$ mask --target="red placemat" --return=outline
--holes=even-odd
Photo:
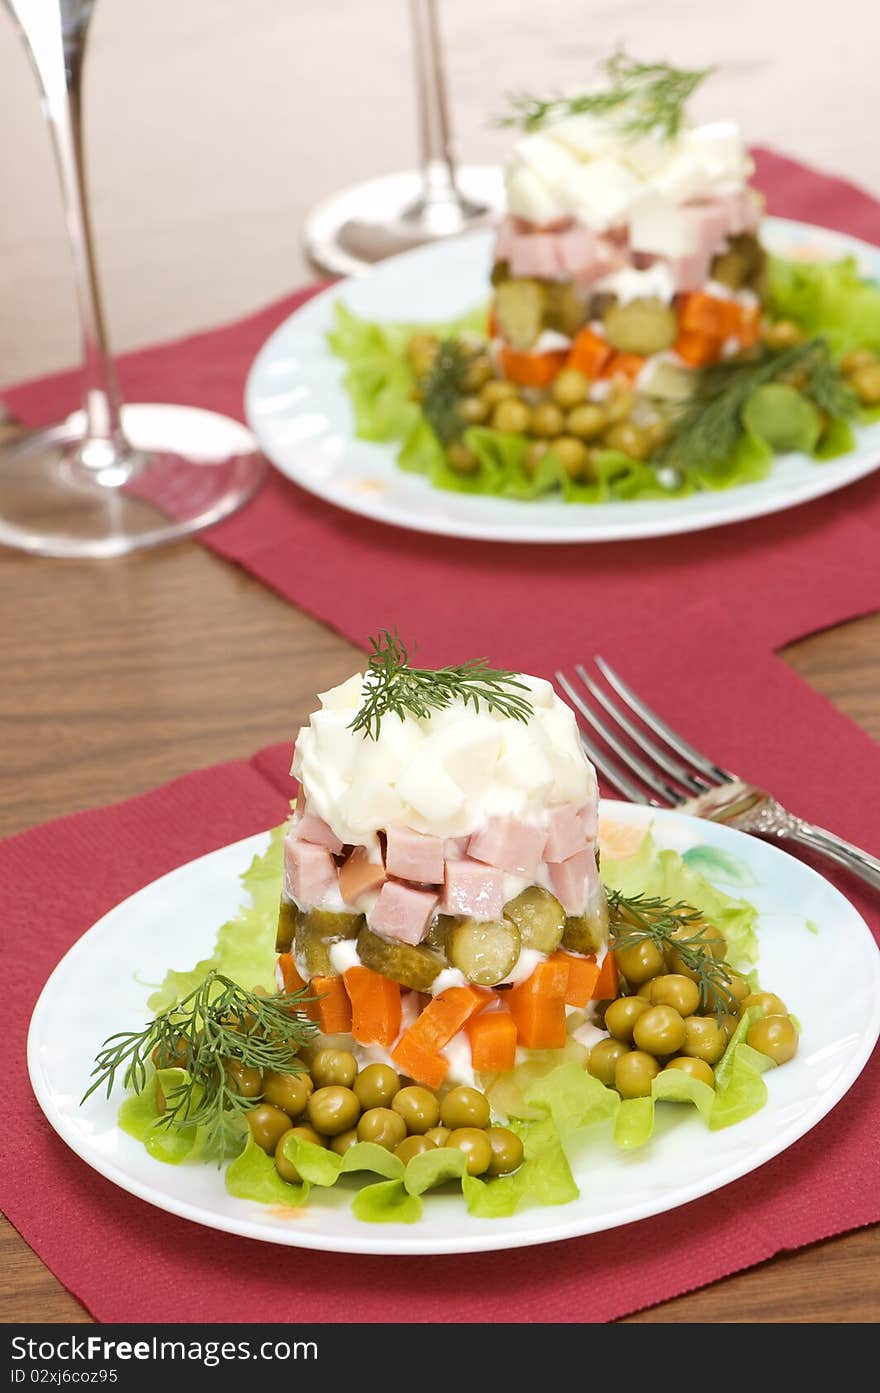
[[[7,1071],[2,1203],[11,1220],[60,1280],[102,1321],[246,1321],[295,1318],[299,1322],[601,1322],[693,1289],[780,1252],[871,1222],[878,1217],[877,1157],[880,1152],[880,1076],[866,1072],[827,1119],[782,1156],[713,1195],[627,1229],[554,1244],[493,1254],[405,1258],[374,1258],[274,1247],[199,1227],[157,1210],[118,1189],[75,1157],[51,1130],[31,1095],[23,1067]],[[23,1062],[28,1017],[43,983],[64,950],[105,910],[176,864],[283,819],[287,810],[289,745],[265,749],[251,761],[214,766],[120,805],[70,816],[0,843],[0,912],[4,926],[3,970],[7,1056]]]
[[[790,808],[875,851],[880,850],[880,748],[773,656],[779,645],[880,605],[880,478],[874,476],[815,503],[743,525],[656,541],[553,548],[469,543],[400,531],[337,512],[275,475],[252,505],[203,540],[356,642],[388,622],[418,639],[426,663],[487,651],[494,661],[545,674],[601,651],[695,742],[741,774],[766,783]],[[20,1079],[4,1182],[6,1211],[47,1263],[99,1319],[253,1319],[293,1310],[304,1320],[604,1320],[680,1293],[772,1255],[878,1219],[878,1070],[870,1067],[832,1115],[783,1157],[708,1199],[637,1226],[637,1246],[608,1234],[513,1254],[410,1260],[363,1259],[278,1250],[202,1230],[149,1210],[90,1172],[54,1138]],[[0,844],[0,895],[15,895],[5,915],[18,1051],[36,993],[60,953],[107,907],[172,865],[282,817],[283,757],[276,749],[251,762],[205,771],[119,808],[80,815]],[[122,386],[128,398],[178,400],[240,415],[243,378],[258,347],[303,295],[228,328],[121,359]],[[862,192],[765,151],[758,153],[758,176],[772,210],[880,241],[880,206]],[[67,374],[7,392],[8,407],[29,423],[53,420],[76,404],[79,374]],[[877,907],[841,879],[841,886],[877,925]],[[65,892],[47,913],[46,867]],[[93,851],[113,837],[114,857],[96,864]]]

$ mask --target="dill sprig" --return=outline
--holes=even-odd
[[[615,950],[625,950],[646,941],[653,943],[661,954],[674,950],[683,966],[691,972],[699,988],[701,1009],[714,1014],[718,1020],[735,1009],[737,1000],[729,987],[734,972],[726,962],[713,956],[712,950],[718,942],[698,910],[682,901],[671,902],[647,895],[626,896],[618,891],[610,891],[608,897],[612,943]]]
[[[755,391],[770,382],[791,380],[822,411],[833,417],[850,415],[855,408],[856,398],[834,365],[826,339],[818,337],[780,352],[765,347],[749,356],[724,360],[701,370],[694,399],[680,416],[675,435],[656,455],[656,463],[685,471],[696,466],[709,471],[724,464],[731,456],[743,431],[742,413]]]
[[[605,89],[574,95],[542,99],[529,94],[518,94],[511,98],[513,112],[499,119],[499,125],[521,126],[527,131],[537,130],[548,122],[572,115],[587,113],[599,116],[616,115],[615,124],[621,133],[632,139],[654,135],[666,140],[675,139],[684,121],[686,103],[696,89],[712,72],[712,68],[692,70],[677,68],[667,63],[644,63],[632,58],[623,49],[619,49],[599,67],[609,82]]]
[[[91,1074],[94,1080],[82,1098],[82,1102],[105,1083],[108,1098],[120,1073],[124,1086],[140,1093],[145,1086],[151,1059],[158,1068],[178,1067],[186,1071],[187,1079],[164,1096],[165,1110],[156,1125],[170,1129],[205,1127],[204,1152],[222,1159],[236,1120],[260,1099],[242,1095],[227,1064],[295,1074],[305,1068],[296,1051],[311,1041],[317,1027],[300,1013],[310,997],[303,991],[266,996],[246,989],[213,969],[192,993],[159,1014],[140,1032],[118,1032],[104,1041]]]
[[[460,438],[467,425],[457,410],[460,399],[467,391],[468,375],[475,357],[481,352],[479,347],[469,347],[459,339],[448,338],[440,341],[430,369],[419,384],[420,404],[426,419],[444,446]]]
[[[383,717],[391,712],[403,720],[408,715],[418,718],[430,717],[432,711],[446,709],[457,698],[478,710],[481,706],[526,724],[533,713],[532,702],[518,693],[529,691],[528,687],[511,671],[490,668],[483,658],[435,670],[416,669],[410,666],[408,651],[396,633],[383,630],[378,635],[370,638],[372,649],[362,693],[363,703],[350,725],[350,729],[363,731],[366,737],[378,739]]]

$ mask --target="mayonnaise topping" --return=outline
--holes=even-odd
[[[509,210],[539,226],[571,215],[597,232],[628,222],[631,211],[647,194],[677,206],[743,189],[754,167],[736,123],[715,122],[684,129],[672,140],[657,137],[629,138],[611,121],[591,115],[566,117],[520,139],[506,168]]]
[[[526,723],[455,700],[450,707],[423,719],[386,713],[376,740],[350,728],[361,701],[364,676],[358,673],[347,682],[320,695],[321,705],[298,734],[292,772],[300,781],[311,811],[324,819],[344,844],[372,845],[379,830],[403,828],[444,837],[466,836],[483,827],[491,816],[513,816],[540,826],[546,822],[549,807],[566,804],[585,804],[597,799],[596,775],[581,746],[574,714],[545,680],[522,675],[534,713]]]

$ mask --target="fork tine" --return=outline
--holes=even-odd
[[[576,671],[592,696],[630,737],[638,747],[650,756],[657,765],[694,793],[698,794],[706,791],[712,786],[703,778],[695,775],[640,730],[608,696],[599,685],[590,678],[583,665],[577,663]]]
[[[581,729],[579,733],[583,747],[595,766],[602,772],[611,784],[633,801],[660,806],[656,798],[650,797],[601,750]],[[628,755],[610,733],[588,708],[563,672],[557,671],[556,678],[571,702],[597,731],[606,742],[623,758],[624,762],[638,773],[639,760]],[[662,788],[657,789],[652,777],[642,781],[667,796]]]
[[[734,775],[705,757],[677,733],[634,693],[633,689],[597,654],[594,661],[609,684],[649,728],[668,743],[675,752],[692,763],[714,783],[735,781]]]
[[[587,705],[566,679],[566,690],[570,698],[587,721],[600,736],[605,743],[646,785],[654,790],[666,803],[675,804],[684,801],[680,792],[656,774],[652,768],[636,753],[627,747],[602,719]],[[557,677],[561,682],[561,675],[557,673]]]

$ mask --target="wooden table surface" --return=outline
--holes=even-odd
[[[354,648],[232,566],[192,543],[125,560],[94,564],[36,560],[0,549],[4,678],[0,685],[0,836],[56,816],[131,796],[199,766],[248,755],[264,744],[290,738],[314,705],[314,693],[344,679],[359,661]],[[870,1228],[785,1256],[629,1318],[641,1322],[870,1322],[880,1317],[880,1230]],[[880,740],[880,614],[808,638],[787,651],[786,657],[805,678]],[[0,1321],[84,1322],[91,1319],[5,1220],[0,1220]]]

